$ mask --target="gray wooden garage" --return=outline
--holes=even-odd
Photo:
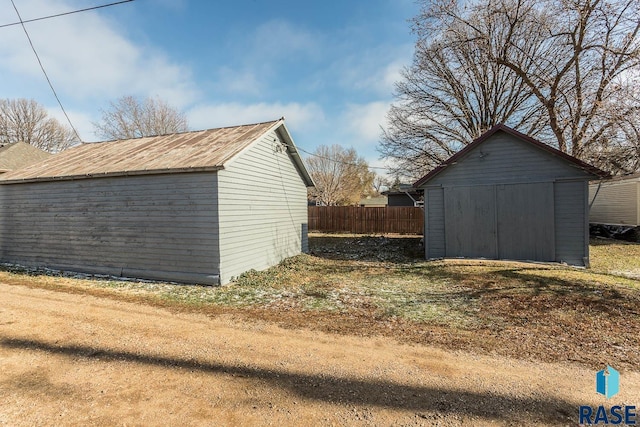
[[[0,176],[0,262],[109,275],[204,284],[225,284],[249,269],[262,270],[305,249],[307,224],[307,187],[313,185],[284,122],[281,118],[271,122],[152,137],[81,145],[67,150],[44,161]]]
[[[425,189],[425,254],[427,259],[446,258],[477,258],[558,262],[587,267],[589,263],[588,230],[588,180],[608,175],[600,170],[504,125],[497,125],[491,129],[415,183],[413,187]]]

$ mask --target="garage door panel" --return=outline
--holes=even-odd
[[[495,187],[491,186],[464,186],[445,189],[445,209],[446,257],[474,257],[497,258],[496,222]]]
[[[498,185],[496,190],[498,229],[498,238],[499,258],[505,259],[549,261],[555,261],[554,212],[553,183]]]

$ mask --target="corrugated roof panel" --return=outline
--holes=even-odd
[[[117,175],[162,172],[172,172],[188,170],[213,170],[222,168],[226,162],[265,133],[284,121],[280,120],[275,121],[246,125],[142,138],[94,143],[87,143],[66,150],[44,161],[20,170],[7,173],[0,176],[0,181],[17,181],[51,179],[61,179],[73,177],[104,175]]]

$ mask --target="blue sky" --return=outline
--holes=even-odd
[[[408,21],[419,11],[413,0],[344,0],[340,1],[228,0],[199,1],[179,0],[138,0],[122,5],[26,24],[36,49],[73,123],[85,141],[95,141],[92,123],[100,119],[100,109],[123,95],[158,96],[186,113],[192,130],[271,120],[284,116],[297,146],[311,151],[321,144],[337,144],[354,148],[374,166],[383,166],[376,149],[382,124],[393,96],[393,84],[399,77],[399,71],[411,61],[414,44]],[[0,27],[0,98],[33,98],[45,106],[54,117],[64,120],[20,26]],[[110,0],[14,0],[24,20],[104,4]],[[17,18],[10,0],[0,0],[0,24],[16,22]]]

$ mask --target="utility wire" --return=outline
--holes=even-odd
[[[48,75],[47,74],[38,54],[33,44],[25,25],[17,8],[15,4],[14,0],[11,0],[12,4],[19,19],[22,27],[31,47],[31,48],[35,55],[42,71],[55,97],[67,120],[78,140],[82,142],[82,140],[78,133],[76,129],[73,125],[67,113],[56,92]]]
[[[125,3],[135,1],[133,0],[124,0],[120,1],[102,5],[71,11],[43,17],[28,20],[5,24],[0,25],[0,29],[1,28],[33,22],[52,18],[57,17],[69,15],[82,12],[94,10],[107,7]]]
[[[357,166],[357,164],[353,163],[345,162],[328,157],[319,155],[308,151],[303,149],[298,146],[296,146],[297,149],[302,152],[309,155],[327,160],[331,161],[335,163],[343,164],[351,166]],[[391,168],[383,167],[368,166],[369,169],[376,169],[380,170],[391,171]]]

